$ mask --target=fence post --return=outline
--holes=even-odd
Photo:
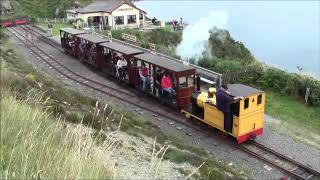
[[[54,19],[55,23],[57,23],[57,19],[56,18]]]
[[[63,23],[65,23],[64,17],[62,20],[63,20]]]
[[[48,19],[46,17],[46,22],[48,22]]]

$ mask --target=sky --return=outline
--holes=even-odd
[[[185,22],[194,23],[202,17],[208,16],[211,11],[225,11],[228,15],[228,20],[226,27],[235,39],[244,43],[259,60],[292,72],[297,72],[296,66],[302,66],[304,71],[312,74],[320,79],[320,1],[158,1],[146,0],[148,1],[137,2],[136,5],[147,11],[149,17],[157,17],[158,19],[168,21],[182,17]]]

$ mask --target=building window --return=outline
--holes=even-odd
[[[115,16],[114,19],[116,25],[120,25],[124,24],[124,16]]]
[[[128,24],[131,24],[136,23],[136,15],[128,15],[127,17],[128,21]]]

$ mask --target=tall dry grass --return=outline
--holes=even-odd
[[[0,179],[27,179],[31,178],[52,179],[72,179],[76,178],[89,179],[108,179],[113,177],[114,166],[108,160],[115,148],[116,144],[110,136],[106,138],[102,141],[93,135],[93,130],[85,127],[80,124],[71,126],[65,123],[61,118],[53,119],[52,115],[45,111],[37,105],[29,105],[29,100],[36,101],[43,105],[45,101],[41,102],[42,97],[34,93],[30,92],[29,98],[22,100],[18,100],[8,92],[1,92],[1,154]],[[97,144],[98,141],[103,143]]]

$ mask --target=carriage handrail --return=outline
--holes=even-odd
[[[100,33],[95,32],[93,33],[99,36],[100,36],[116,41],[120,42],[124,44],[129,45],[136,48],[141,49],[147,52],[149,52],[151,53],[152,51],[148,49],[138,46],[134,44],[129,43],[118,39],[112,38],[109,37]],[[191,66],[196,68],[199,69],[200,69],[208,73],[210,73],[216,76],[218,76],[217,79],[219,81],[219,85],[221,85],[222,79],[222,74],[212,71],[196,65],[192,64],[190,64]],[[167,55],[160,53],[157,52],[156,54],[161,55],[159,56],[165,57],[169,59],[177,61],[182,63],[185,61],[172,57],[171,57]]]
[[[151,50],[138,46],[134,44],[129,43],[121,40],[117,39],[111,37],[111,38],[107,36],[100,33],[94,32],[93,32],[94,34],[99,36],[103,38],[110,39],[110,40],[119,42],[123,44],[130,45],[128,46],[134,47],[138,49],[140,49],[146,52],[153,53]],[[222,81],[222,74],[212,71],[196,65],[192,64],[189,65],[195,68],[199,69],[207,73],[213,74],[213,75],[217,76],[216,79],[218,81],[218,85],[221,85]],[[171,57],[167,55],[157,52],[156,54],[161,55],[159,56],[165,57],[172,60],[182,63],[185,61],[172,57]],[[37,25],[36,27],[38,27]]]

